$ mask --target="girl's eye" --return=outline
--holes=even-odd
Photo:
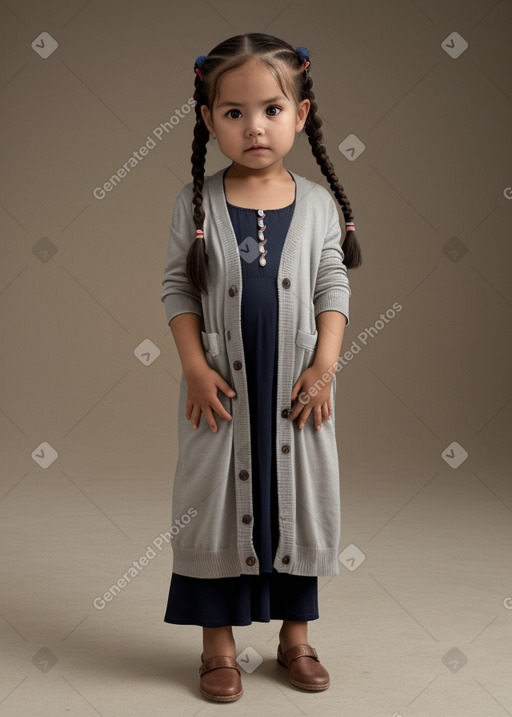
[[[281,109],[279,107],[275,106],[270,106],[266,109],[269,110],[277,110],[277,112],[270,115],[271,116],[275,117],[276,115],[280,113]],[[236,113],[240,113],[240,110],[236,109],[229,109],[231,110],[227,111],[226,116],[228,116],[232,119],[237,119],[237,117],[233,117],[231,113],[235,112]]]

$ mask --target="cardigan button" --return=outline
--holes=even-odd
[[[242,367],[242,362],[238,360],[237,360],[233,362],[233,366],[235,370],[240,370]]]
[[[252,516],[248,514],[245,514],[242,518],[242,522],[245,524],[250,524],[252,521]]]
[[[244,469],[239,472],[239,477],[240,479],[245,481],[246,480],[249,478],[249,472],[246,470]]]
[[[283,555],[282,562],[284,564],[289,564],[290,562],[290,557],[289,555],[285,555],[284,557]]]
[[[284,278],[282,282],[283,287],[287,289],[288,288],[290,287],[291,283],[289,279],[290,278]]]
[[[253,556],[249,556],[246,560],[246,564],[249,566],[253,566],[256,562],[256,560]]]
[[[235,296],[238,290],[236,285],[231,285],[228,291],[228,292],[231,297]]]
[[[284,418],[288,418],[290,414],[290,409],[286,408],[282,410],[281,415]]]
[[[285,454],[290,452],[290,445],[286,444],[284,444],[283,446],[282,444],[282,449],[281,449],[284,454],[285,452]]]

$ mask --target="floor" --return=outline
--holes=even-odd
[[[309,638],[331,676],[331,688],[319,694],[293,688],[275,658],[279,621],[234,628],[244,687],[243,698],[225,706],[205,701],[199,692],[200,627],[164,624],[163,617],[172,565],[172,550],[165,538],[166,493],[158,476],[148,476],[146,486],[125,476],[126,514],[113,516],[101,509],[114,489],[100,472],[78,481],[64,469],[40,476],[32,470],[8,490],[0,501],[3,555],[2,601],[0,627],[2,662],[0,685],[0,715],[18,716],[71,715],[113,717],[217,714],[278,716],[329,715],[400,717],[464,716],[499,717],[512,714],[510,671],[512,664],[512,584],[510,580],[510,508],[463,466],[427,474],[371,475],[372,469],[344,485],[339,576],[320,578],[320,619],[309,623]],[[110,589],[125,572],[131,579],[115,592]],[[129,536],[121,525],[133,525]]]

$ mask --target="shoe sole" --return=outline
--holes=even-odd
[[[233,695],[229,695],[225,696],[219,695],[213,695],[204,691],[203,689],[200,689],[201,694],[206,698],[212,701],[225,702],[235,701],[239,699],[243,694],[243,689],[240,693]]]

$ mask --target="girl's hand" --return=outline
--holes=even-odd
[[[328,382],[323,381],[321,377],[323,372],[317,370],[314,366],[311,366],[302,373],[292,389],[291,398],[292,402],[299,398],[297,402],[293,407],[290,413],[289,417],[292,421],[299,417],[298,426],[301,430],[304,426],[310,413],[313,412],[315,429],[320,430],[323,420],[330,420],[332,411],[331,390],[332,377]]]
[[[188,394],[186,406],[186,420],[191,419],[194,429],[198,428],[202,412],[212,432],[217,432],[218,428],[212,409],[220,416],[228,421],[232,421],[232,416],[223,406],[217,395],[219,389],[231,398],[237,394],[220,374],[209,366],[200,370],[191,371],[186,374],[188,389]]]

